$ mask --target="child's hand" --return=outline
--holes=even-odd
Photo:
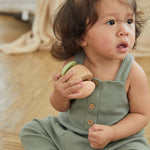
[[[88,138],[90,142],[91,147],[97,149],[101,149],[105,147],[110,141],[111,143],[111,140],[113,136],[113,128],[112,130],[111,126],[108,126],[95,124],[95,125],[92,126],[89,130],[89,134]]]
[[[58,73],[54,74],[53,77],[54,87],[54,91],[53,95],[55,96],[55,99],[67,100],[74,99],[82,95],[82,93],[77,91],[82,87],[82,80],[80,79],[75,80],[71,81],[68,81],[68,80],[72,75],[73,77],[74,72],[73,71],[69,73],[64,75],[62,78],[60,73]]]

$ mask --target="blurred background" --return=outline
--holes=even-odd
[[[29,21],[34,18],[30,18],[35,14],[36,6],[36,0],[0,0],[0,15],[11,16],[17,19],[19,19],[23,21]]]
[[[42,12],[51,12],[54,6],[52,5],[48,6],[48,4],[54,4],[48,2],[57,2],[54,0],[0,0],[0,49],[1,47],[4,51],[2,52],[0,52],[0,150],[24,150],[19,139],[19,132],[22,127],[25,123],[30,121],[34,118],[42,118],[46,117],[50,115],[56,115],[59,113],[50,106],[49,101],[50,94],[52,90],[52,79],[51,77],[54,72],[59,72],[63,63],[55,59],[50,55],[49,51],[38,47],[42,42],[46,43],[50,36],[45,33],[45,20],[51,16],[45,17],[42,16],[48,14]],[[150,42],[150,0],[137,0],[139,10],[143,10],[145,14],[145,18],[147,19],[147,23],[140,38],[139,37],[138,43],[136,49],[132,52],[135,57],[136,61],[142,66],[147,76],[148,82],[150,87]],[[13,53],[9,54],[10,50],[14,50],[16,48],[16,44],[18,49],[19,45],[22,51],[24,46],[26,49],[34,47],[34,51],[29,52],[25,53]],[[146,128],[146,132],[145,136],[150,144],[150,124]],[[34,21],[40,19],[40,24]],[[19,41],[14,44],[11,43],[19,39]],[[48,7],[44,6],[46,2]],[[49,23],[47,29],[50,28]],[[23,35],[23,40],[20,39]],[[40,29],[39,26],[43,26]],[[45,11],[39,12],[41,10]],[[8,54],[5,53],[6,50]],[[29,47],[26,45],[29,44]],[[45,41],[41,41],[44,39]]]

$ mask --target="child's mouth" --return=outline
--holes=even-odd
[[[126,48],[128,46],[125,44],[120,44],[116,47],[121,48]]]
[[[118,51],[121,52],[126,52],[128,48],[128,43],[127,42],[123,42],[118,45],[117,46]]]

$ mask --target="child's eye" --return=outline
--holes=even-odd
[[[127,22],[128,24],[132,24],[133,23],[133,19],[128,19]]]
[[[111,20],[106,23],[109,25],[114,25],[115,23],[115,21],[113,20]]]

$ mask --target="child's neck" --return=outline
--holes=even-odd
[[[114,81],[118,72],[119,69],[122,61],[121,60],[101,61],[99,59],[99,61],[92,59],[87,58],[89,57],[85,57],[84,64],[84,65],[90,69],[93,74],[95,78],[105,81],[107,80],[108,81]]]

